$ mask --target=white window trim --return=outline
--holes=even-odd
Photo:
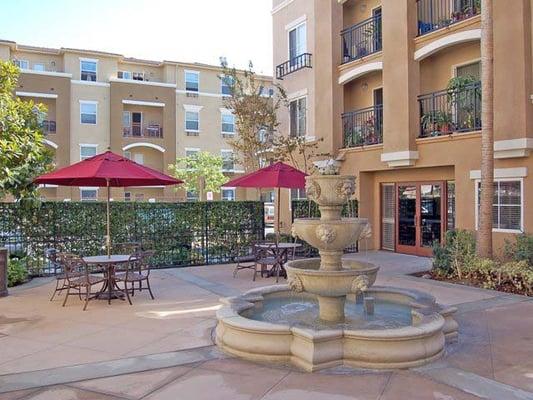
[[[232,77],[231,75],[220,74],[219,76],[220,80],[220,95],[222,98],[227,97],[231,97],[231,94],[224,94],[222,91],[223,84],[224,82],[224,78],[229,77],[233,78]]]
[[[234,187],[222,187],[221,190],[222,190],[221,195],[221,200],[225,201],[236,201],[236,188]],[[226,199],[226,200],[224,199],[223,195],[223,191],[232,191],[233,193],[233,200]]]
[[[235,125],[235,117],[233,113],[230,109],[226,108],[220,108],[221,118],[221,134],[228,135],[235,135],[236,128]],[[222,116],[224,115],[228,116],[229,115],[234,117],[233,128],[235,129],[231,132],[222,130],[223,121]]]
[[[232,155],[232,159],[234,155],[234,151],[231,149],[221,149],[220,152],[222,158],[224,159],[224,153],[228,153]],[[232,169],[224,169],[222,166],[222,171],[225,172],[235,172],[235,160],[233,160],[233,162],[234,164]]]
[[[496,233],[510,233],[517,234],[524,233],[524,180],[521,176],[520,178],[495,178],[493,182],[509,182],[516,181],[520,182],[520,206],[521,212],[520,229],[509,229],[493,228],[492,231]],[[478,229],[479,222],[478,207],[478,186],[481,182],[478,178],[474,182],[475,206],[475,224],[476,232]]]
[[[204,107],[202,106],[190,105],[186,105],[184,104],[183,106],[185,110],[184,119],[184,128],[186,132],[192,132],[199,133],[200,131],[201,123],[200,110]],[[194,112],[198,114],[198,129],[188,129],[187,126],[187,112]]]
[[[43,62],[35,62],[34,64],[33,62],[32,69],[34,70],[40,72],[46,71],[46,64]],[[35,67],[37,65],[43,66],[41,67],[44,69],[40,70],[36,70]]]
[[[287,33],[292,30],[307,22],[307,15],[305,14],[301,16],[292,21],[285,26],[285,31],[286,29]]]
[[[18,69],[25,69],[23,70],[30,69],[30,65],[29,60],[25,59],[20,59],[16,58],[13,60],[19,63],[22,62],[26,63],[27,67],[27,68],[18,67],[20,68]]]
[[[305,50],[303,54],[304,54],[309,51],[308,50],[307,25],[306,17],[305,15],[303,16],[298,19],[287,25],[286,24],[286,29],[287,51],[287,60],[291,60],[290,53],[290,33],[291,31],[296,29],[303,25],[305,25]],[[297,56],[301,55],[301,54],[297,54]],[[303,22],[302,20],[303,17]]]
[[[203,106],[195,105],[193,105],[183,104],[183,109],[184,107],[185,111],[199,112],[202,110]]]
[[[99,154],[98,153],[98,144],[92,144],[80,143],[79,145],[80,149],[79,153],[80,157],[80,161],[83,160],[82,157],[81,151],[82,147],[94,148],[95,150],[95,155]]]
[[[199,93],[200,91],[200,71],[194,70],[184,70],[184,90],[188,93]],[[196,91],[191,91],[187,90],[187,81],[186,76],[188,73],[197,75],[198,79],[198,90]]]
[[[80,195],[80,201],[98,201],[99,189],[99,187],[79,187]],[[85,189],[86,190],[96,191],[96,198],[93,200],[83,200],[82,193]]]
[[[452,65],[452,70],[451,77],[457,77],[457,69],[461,67],[466,66],[480,62],[481,62],[481,58],[476,58],[468,61],[466,61],[456,64]]]
[[[293,98],[289,100],[289,136],[290,134],[290,117],[291,119],[290,110],[290,103],[297,101],[303,98],[306,98],[305,118],[306,126],[306,130],[305,135],[303,135],[306,139],[308,141],[316,140],[314,136],[309,136],[308,131],[309,126],[308,123],[308,98],[307,94],[305,95]],[[299,137],[301,136],[297,136],[295,137]]]
[[[95,126],[98,125],[98,101],[80,100],[79,101],[80,107],[79,111],[80,119],[80,124],[85,125]],[[81,107],[83,104],[87,104],[96,105],[95,120],[95,124],[87,123],[82,122],[82,117],[81,119],[82,112]]]
[[[96,72],[95,70],[96,78],[96,82],[98,82],[98,59],[86,58],[84,58],[80,57],[79,60],[80,79],[81,81],[82,69],[82,62],[94,62],[96,66]],[[87,81],[82,81],[85,82]]]

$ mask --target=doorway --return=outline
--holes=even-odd
[[[432,246],[435,241],[440,242],[443,238],[445,215],[444,209],[445,197],[445,186],[444,182],[416,182],[412,183],[398,183],[396,186],[396,213],[397,217],[396,232],[396,251],[403,253],[424,256],[431,256],[432,252]]]

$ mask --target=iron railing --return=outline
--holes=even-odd
[[[123,127],[123,137],[141,137],[162,138],[163,136],[163,127],[158,124],[150,124],[146,126],[142,127],[141,125],[135,125],[135,124],[129,127]]]
[[[277,66],[276,67],[276,78],[281,80],[287,75],[302,69],[307,68],[312,68],[312,54],[308,53],[303,53]]]
[[[341,114],[342,115],[343,133],[343,142],[345,148],[379,144],[383,142],[383,105],[377,105],[371,107]]]
[[[346,63],[354,60],[359,59],[382,50],[382,19],[381,15],[377,15],[370,18],[341,31],[342,51],[342,63]]]
[[[476,131],[481,129],[481,82],[475,82],[465,85],[463,88],[454,90],[444,90],[423,95],[418,98],[420,110],[420,122],[421,128],[420,133],[420,137],[428,137],[439,136],[459,132],[467,132]]]
[[[56,132],[56,121],[48,120],[43,120],[42,122],[41,120],[40,126],[45,136],[46,135],[51,134],[55,134]]]
[[[418,16],[418,35],[420,36],[439,29],[449,26],[453,24],[472,17],[480,13],[481,9],[481,0],[417,0]]]
[[[112,243],[136,242],[155,251],[153,266],[157,268],[190,266],[234,262],[235,258],[248,250],[252,242],[264,239],[264,206],[262,202],[245,202],[224,201],[218,202],[153,203],[143,202],[111,202],[111,229]],[[102,202],[43,202],[33,208],[16,203],[0,203],[0,247],[6,247],[12,255],[25,258],[31,276],[45,276],[53,273],[51,266],[44,258],[44,250],[51,248],[84,256],[103,254],[105,250],[105,235],[106,205]]]

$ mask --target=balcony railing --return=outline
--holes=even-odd
[[[426,34],[435,30],[443,28],[472,17],[480,13],[481,9],[481,0],[417,0],[418,16],[418,32],[419,36]]]
[[[56,121],[48,120],[43,120],[42,122],[41,120],[40,126],[45,136],[46,135],[51,134],[55,134],[56,132]]]
[[[341,31],[342,47],[342,63],[346,63],[355,60],[359,59],[382,50],[382,20],[381,15],[377,15]]]
[[[421,126],[420,137],[431,137],[444,135],[459,132],[467,132],[476,131],[481,129],[481,86],[480,82],[476,82],[467,85],[459,90],[447,90],[426,94],[419,97],[420,114],[421,118],[420,124]]]
[[[376,105],[376,106],[345,113],[342,114],[343,132],[343,142],[345,148],[380,144],[383,140],[383,105]]]
[[[123,127],[123,137],[134,137],[157,138],[163,138],[163,129],[161,125],[157,124],[149,124],[143,127],[140,125],[133,124],[132,126],[127,127]]]
[[[285,76],[291,73],[295,72],[304,68],[312,68],[311,60],[313,55],[309,53],[304,53],[297,56],[277,66],[276,67],[276,78],[281,80]]]

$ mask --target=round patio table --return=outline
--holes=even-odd
[[[123,299],[125,295],[124,291],[118,287],[115,278],[115,269],[116,265],[128,263],[131,257],[130,255],[122,254],[118,255],[114,255],[106,256],[108,255],[97,256],[83,257],[84,262],[89,265],[96,265],[105,267],[106,271],[105,273],[106,277],[105,284],[100,292],[96,293],[94,297],[100,299],[100,298],[107,299],[110,305],[111,299],[119,298]]]
[[[288,250],[299,248],[303,245],[300,243],[293,243],[281,242],[277,244],[277,249],[274,245],[276,244],[273,242],[271,243],[261,243],[256,246],[262,248],[266,248],[270,250],[276,258],[278,260],[284,260],[280,263],[276,263],[271,269],[268,274],[268,276],[274,276],[276,275],[286,277],[286,273],[285,269],[283,265],[288,259]]]

